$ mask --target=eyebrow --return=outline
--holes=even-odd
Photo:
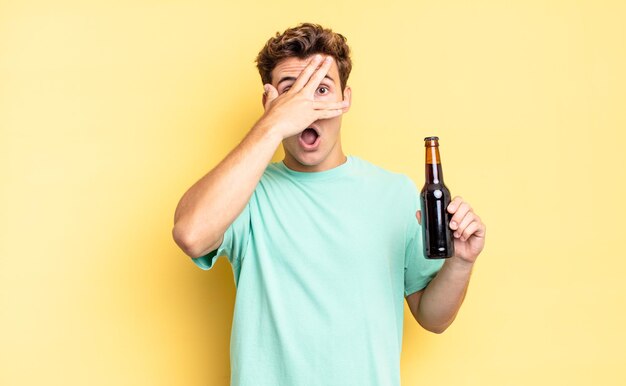
[[[294,81],[298,78],[292,76],[288,76],[280,79],[277,85],[277,89],[282,82],[287,81]],[[334,79],[328,75],[325,75],[324,79],[325,78],[329,79],[334,83],[335,83]]]

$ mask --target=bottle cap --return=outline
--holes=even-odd
[[[436,136],[430,136],[432,137],[427,137],[424,139],[425,143],[425,147],[438,147],[438,142],[439,138]]]

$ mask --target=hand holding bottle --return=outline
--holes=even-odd
[[[454,256],[468,263],[474,263],[478,255],[480,254],[484,247],[486,231],[486,227],[478,215],[474,213],[472,207],[459,196],[455,196],[446,209],[452,216],[449,226],[454,232]],[[421,212],[419,209],[416,213],[417,220],[421,225]]]

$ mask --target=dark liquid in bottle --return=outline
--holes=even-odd
[[[429,137],[425,139],[426,143],[426,179],[425,184],[421,192],[421,201],[424,254],[426,258],[433,259],[448,258],[454,255],[454,247],[453,230],[450,229],[449,225],[452,215],[446,210],[451,201],[451,195],[449,190],[445,185],[443,181],[443,176],[438,147],[438,137]]]

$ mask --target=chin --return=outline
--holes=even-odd
[[[297,154],[294,158],[297,162],[303,165],[308,166],[316,166],[320,164],[324,161],[325,157],[321,154],[318,152],[314,152],[316,153],[311,153]]]
[[[285,148],[285,152],[289,153],[290,157],[298,163],[304,166],[311,167],[318,166],[328,157],[328,153],[319,148],[315,151],[311,152],[304,151],[299,148],[293,149]]]

